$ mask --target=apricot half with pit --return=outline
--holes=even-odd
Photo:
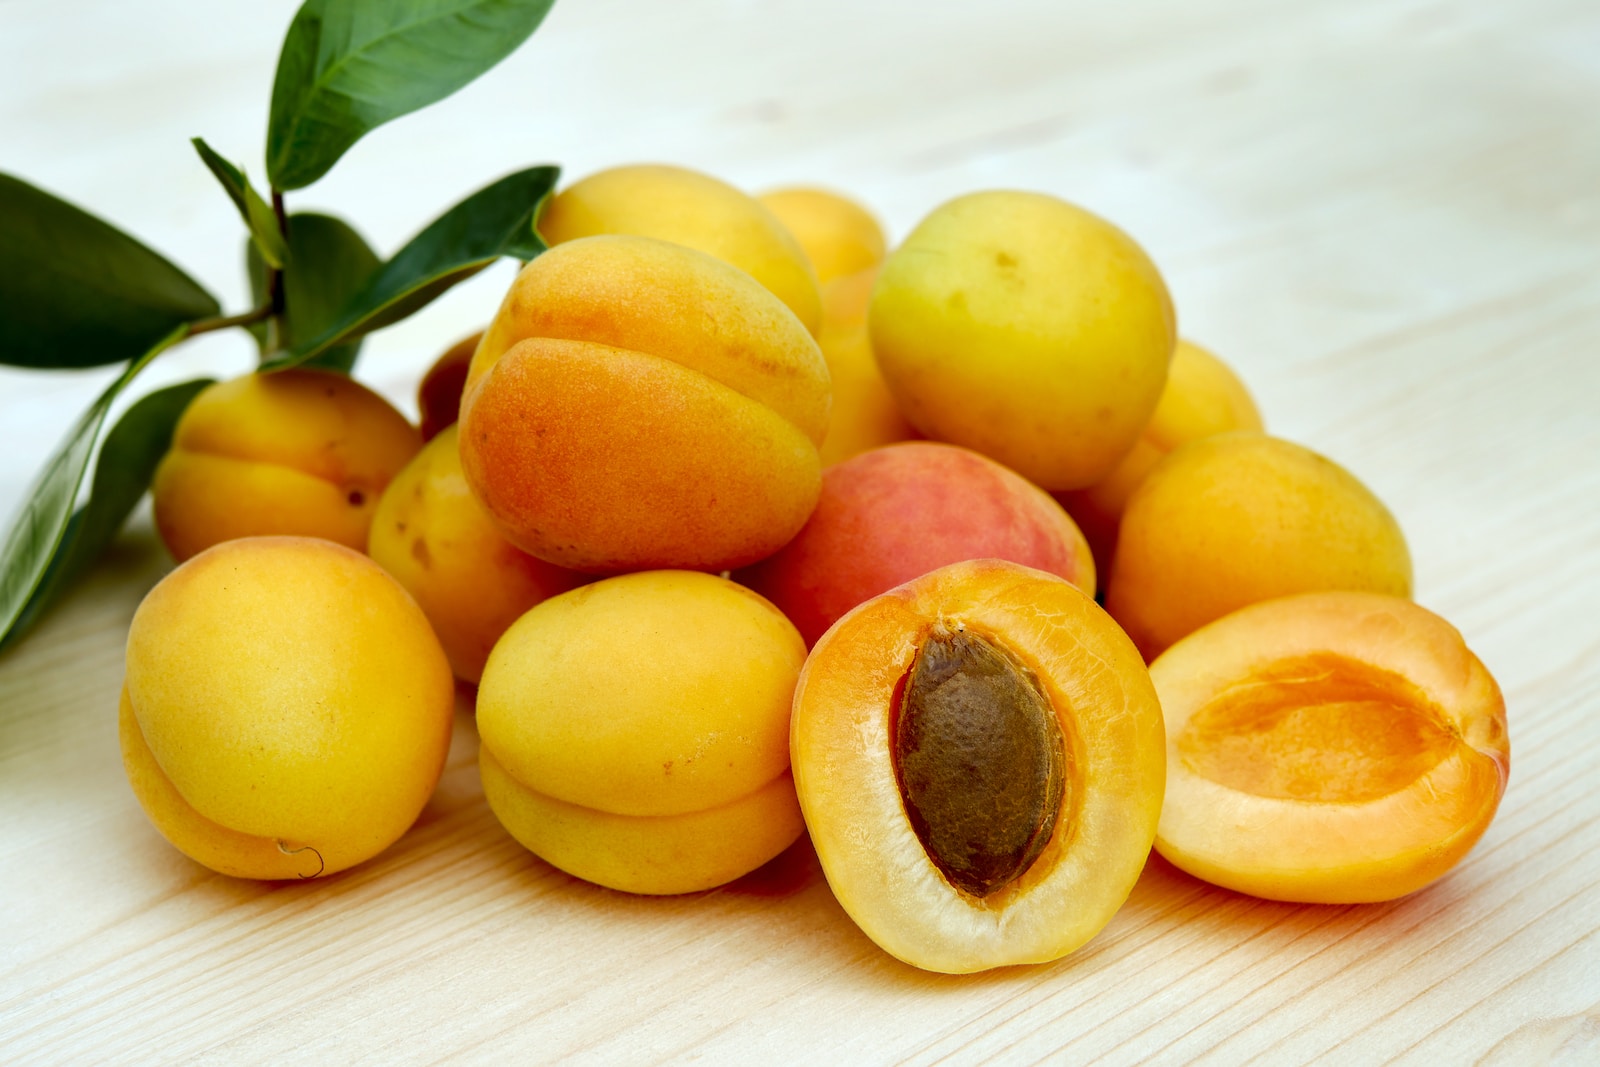
[[[1165,778],[1161,709],[1139,653],[1112,620],[1075,586],[1053,575],[994,559],[944,567],[867,602],[846,615],[813,649],[796,692],[791,737],[793,772],[807,826],[832,890],[854,921],[885,950],[916,967],[951,973],[1054,960],[1082,945],[1105,925],[1130,893],[1154,840]]]
[[[1445,874],[1479,841],[1498,807],[1510,769],[1504,699],[1493,678],[1450,624],[1406,599],[1365,593],[1333,592],[1277,599],[1236,611],[1177,642],[1150,666],[1166,717],[1168,782],[1156,847],[1174,865],[1217,885],[1271,899],[1319,904],[1387,901],[1414,891]]]

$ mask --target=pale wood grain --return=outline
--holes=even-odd
[[[876,950],[836,905],[805,842],[735,887],[680,899],[638,899],[584,885],[533,859],[500,830],[481,799],[471,716],[463,707],[445,780],[416,827],[378,860],[320,884],[256,885],[212,875],[172,851],[146,823],[122,779],[114,722],[124,633],[138,599],[169,565],[141,514],[109,556],[29,641],[0,657],[0,1047],[4,1061],[415,1062],[462,1060],[889,1062],[1594,1062],[1600,1043],[1600,448],[1600,10],[1586,0],[1527,4],[1183,2],[961,5],[564,1],[525,51],[451,101],[376,133],[298,204],[350,211],[381,248],[393,249],[439,205],[512,167],[553,158],[577,175],[612,162],[664,158],[705,168],[748,187],[819,180],[857,193],[901,235],[943,197],[993,185],[1049,189],[1104,213],[1141,239],[1168,273],[1185,331],[1241,368],[1275,430],[1340,459],[1395,507],[1417,556],[1418,599],[1455,622],[1506,689],[1513,742],[1512,784],[1487,837],[1448,878],[1404,901],[1356,908],[1270,904],[1203,885],[1154,857],[1126,906],[1098,938],[1062,964],[958,978],[916,972]],[[240,306],[237,223],[183,143],[193,133],[254,164],[279,35],[295,5],[0,5],[0,164],[109,216],[176,257]],[[0,512],[12,508],[45,450],[107,375],[0,372]],[[508,276],[492,271],[370,346],[362,371],[401,404],[435,353],[484,321]],[[248,345],[218,337],[163,359],[148,382],[245,369]]]

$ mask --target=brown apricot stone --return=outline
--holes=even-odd
[[[1055,828],[1064,793],[1064,750],[1059,724],[1036,679],[996,642],[964,629],[936,624],[917,652],[897,718],[894,737],[894,768],[910,821],[930,858],[953,886],[982,898],[1021,876],[1039,856]]]

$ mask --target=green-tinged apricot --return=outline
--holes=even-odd
[[[831,191],[805,187],[777,189],[757,197],[795,237],[815,270],[819,283],[824,286],[833,281],[877,266],[885,257],[886,243],[882,228],[872,214],[855,201]]]
[[[944,567],[865,603],[842,618],[812,650],[796,692],[791,732],[793,773],[811,839],[839,903],[874,941],[898,958],[922,968],[953,973],[1058,959],[1084,943],[1106,924],[1132,890],[1154,838],[1166,776],[1161,710],[1139,653],[1110,618],[1076,587],[1052,575],[1001,561],[979,560]]]
[[[265,880],[333,874],[381,852],[413,823],[438,780],[449,747],[455,693],[447,661],[422,612],[398,584],[367,557],[322,539],[271,537],[232,540],[199,554],[164,578],[142,602],[129,629],[126,675],[119,716],[124,761],[133,790],[156,828],[186,855],[224,874]]]
[[[1356,903],[1388,900],[1413,892],[1442,876],[1475,845],[1494,816],[1508,779],[1510,758],[1504,699],[1492,677],[1450,624],[1408,600],[1367,593],[1331,592],[1283,598],[1252,605],[1203,627],[1174,644],[1150,666],[1166,716],[1169,784],[1155,847],[1171,862],[1194,875],[1238,891],[1278,900],[1318,903]]]
[[[1150,472],[1130,499],[1122,519],[1113,568],[1108,581],[1106,607],[1149,659],[1206,623],[1252,603],[1300,593],[1341,590],[1411,596],[1411,562],[1404,536],[1391,513],[1366,486],[1337,464],[1299,445],[1258,433],[1238,432],[1197,439],[1173,451]]]
[[[540,216],[537,228],[550,245],[605,234],[624,234],[664,240],[708,254],[746,272],[787,306],[813,335],[821,324],[821,307],[817,278],[801,246],[776,217],[753,197],[717,179],[686,168],[664,165],[629,165],[601,171],[576,182],[552,198]]]
[[[477,349],[463,405],[460,444],[466,478],[508,540],[543,560],[595,573],[668,566],[720,570],[762,559],[792,537],[809,515],[820,487],[819,445],[826,431],[830,404],[829,377],[819,349],[793,314],[746,274],[689,248],[640,237],[614,236],[571,241],[543,254],[521,272]]]
[[[981,451],[1051,491],[1087,487],[1107,475],[1137,439],[1158,402],[1175,342],[1175,320],[1168,292],[1154,264],[1131,238],[1099,217],[1051,196],[1019,192],[984,192],[961,197],[935,209],[887,259],[873,293],[868,315],[872,346],[883,376],[906,418],[925,436]]]
[[[496,815],[516,838],[547,861],[581,878],[630,892],[667,895],[710,888],[754,869],[791,844],[804,827],[788,776],[789,706],[806,649],[795,630],[769,602],[725,579],[694,572],[656,570],[606,579],[547,600],[515,622],[492,652],[479,689],[477,710],[486,797]]]
[[[317,536],[363,551],[379,495],[421,446],[417,431],[382,397],[342,374],[303,368],[272,374],[251,374],[210,386],[195,397],[175,428],[172,447],[157,469],[152,484],[155,524],[170,553],[180,562],[213,545],[236,538],[265,535]]]
[[[409,591],[428,617],[457,677],[476,684],[493,645],[510,625],[536,603],[582,584],[588,578],[528,555],[506,541],[468,488],[460,463],[456,426],[449,426],[434,439],[393,479],[380,501],[370,533],[368,553]]]
[[[1178,446],[1203,437],[1238,430],[1262,431],[1264,422],[1244,383],[1226,364],[1204,348],[1180,339],[1176,346],[1160,401],[1135,445],[1110,474],[1091,487],[1057,496],[1087,537],[1101,571],[1109,575],[1120,519],[1133,492],[1162,458]]]

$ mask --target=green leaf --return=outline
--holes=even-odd
[[[383,262],[354,228],[339,218],[321,214],[299,213],[288,217],[289,259],[282,276],[285,300],[285,334],[277,340],[280,348],[287,351],[303,340],[315,339],[335,324],[341,309],[362,290]],[[348,373],[353,366],[360,348],[360,338],[324,349],[310,364]],[[266,266],[253,244],[247,248],[247,267],[257,303],[265,301]]]
[[[12,176],[0,173],[0,363],[35,368],[74,368],[104,365],[130,359],[145,351],[176,326],[218,313],[218,301],[177,267],[130,236],[78,208]]]
[[[133,378],[159,354],[188,335],[187,325],[176,327],[128,365],[83,414],[44,466],[0,546],[0,640],[7,636],[41,582],[67,530],[74,505],[100,429],[114,400]]]
[[[108,547],[150,484],[157,466],[170,447],[176,423],[193,398],[213,380],[200,379],[160,389],[144,397],[131,406],[109,432],[101,448],[87,502],[73,513],[37,587],[0,643],[0,650],[19,640]]]
[[[267,169],[273,187],[284,190],[301,188],[321,178],[358,139],[382,124],[445,98],[493,67],[518,47],[538,27],[555,0],[305,0],[289,27],[280,56],[272,93],[267,144]]]
[[[433,222],[390,259],[344,307],[331,325],[318,336],[297,343],[285,354],[264,362],[262,370],[279,370],[301,364],[335,347],[413,314],[443,292],[505,255],[530,260],[546,249],[534,226],[539,210],[559,178],[559,168],[545,165],[514,173],[469,196]]]
[[[196,137],[191,141],[207,167],[218,180],[235,204],[263,258],[275,269],[283,268],[288,252],[273,209],[256,191],[242,170],[221,157],[202,138]]]

